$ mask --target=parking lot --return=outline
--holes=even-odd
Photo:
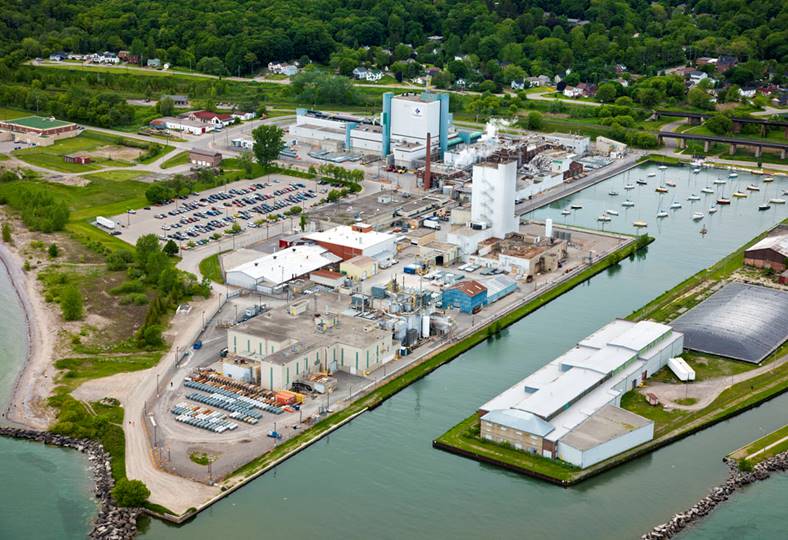
[[[252,180],[245,180],[182,197],[168,203],[150,206],[140,210],[132,210],[111,218],[120,226],[119,237],[133,245],[141,235],[156,234],[161,241],[173,240],[179,243],[182,249],[204,245],[224,238],[236,223],[240,228],[238,232],[259,227],[259,223],[271,221],[272,216],[282,219],[286,211],[296,206],[306,209],[316,204],[319,198],[314,181],[276,176],[270,176]]]

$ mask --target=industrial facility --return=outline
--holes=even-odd
[[[375,155],[390,160],[397,167],[413,168],[418,161],[427,158],[428,150],[442,156],[449,147],[463,142],[470,143],[481,134],[454,130],[452,123],[452,116],[449,112],[449,95],[424,92],[419,94],[409,93],[398,95],[386,92],[383,96],[382,111],[379,118],[367,118],[344,114],[327,113],[298,108],[296,123],[290,127],[290,134],[298,143],[313,146],[325,151]]]
[[[248,382],[259,383],[264,389],[275,390],[288,389],[301,378],[314,373],[333,373],[340,370],[356,375],[373,370],[394,358],[395,352],[391,332],[380,327],[376,321],[332,312],[325,306],[323,311],[317,311],[317,298],[300,300],[283,309],[273,310],[230,329],[227,335],[228,356],[224,362],[224,375]],[[245,362],[238,362],[237,357],[243,358]]]
[[[481,437],[497,443],[507,443],[519,450],[554,459],[560,459],[581,468],[585,468],[653,439],[653,422],[620,408],[621,397],[627,391],[636,387],[682,352],[684,336],[669,326],[650,321],[635,322],[615,320],[580,342],[572,349],[535,372],[480,407]]]

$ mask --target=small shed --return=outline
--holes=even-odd
[[[85,165],[91,163],[93,159],[89,156],[76,154],[72,154],[63,156],[64,162],[69,163]]]
[[[335,289],[341,286],[345,278],[342,274],[326,269],[320,269],[310,273],[309,278],[314,283]]]

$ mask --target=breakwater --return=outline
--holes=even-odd
[[[727,480],[722,484],[711,489],[709,494],[687,510],[677,514],[668,522],[657,526],[647,533],[641,536],[641,540],[663,540],[672,538],[685,529],[708,514],[740,488],[758,481],[764,480],[770,477],[771,473],[788,471],[788,452],[784,452],[773,457],[767,459],[754,466],[751,471],[740,471],[737,462],[727,458],[723,461],[729,466],[729,475]]]
[[[48,432],[4,427],[0,427],[0,436],[32,441],[76,450],[87,455],[95,484],[94,493],[98,503],[98,514],[88,537],[94,540],[127,540],[135,537],[137,532],[137,519],[143,510],[137,508],[122,508],[117,506],[112,499],[111,492],[114,486],[114,480],[111,473],[110,456],[99,442],[86,439],[77,439]]]

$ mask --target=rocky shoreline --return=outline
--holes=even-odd
[[[138,508],[123,508],[116,506],[111,496],[114,480],[111,473],[110,456],[99,442],[86,439],[77,439],[48,432],[4,427],[0,427],[0,436],[33,441],[73,449],[86,454],[88,458],[95,483],[94,493],[98,503],[98,514],[87,538],[98,540],[125,540],[135,538],[137,531],[137,519],[143,511]]]
[[[769,478],[772,472],[788,472],[788,452],[784,452],[759,463],[749,472],[739,471],[737,462],[726,458],[725,462],[729,468],[729,477],[724,483],[711,489],[710,493],[686,511],[677,514],[668,522],[654,527],[651,531],[641,536],[641,540],[664,540],[674,537],[683,530],[708,514],[721,503],[727,500],[735,491],[749,484]]]

